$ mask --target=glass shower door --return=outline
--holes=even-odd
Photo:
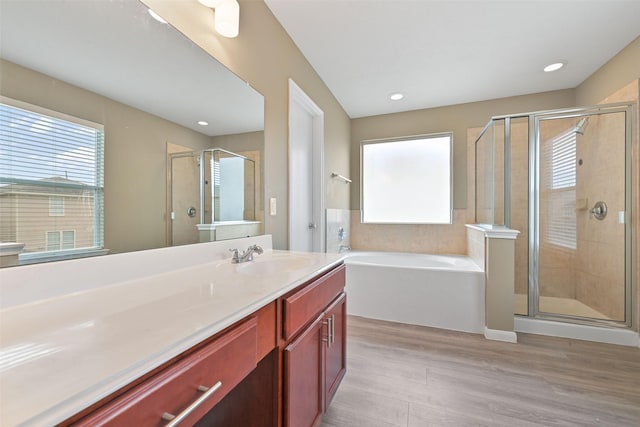
[[[628,111],[624,109],[604,111],[600,110],[556,116],[539,116],[535,118],[537,141],[537,173],[536,177],[537,199],[537,228],[534,239],[537,249],[533,263],[537,277],[537,284],[530,295],[530,310],[540,317],[568,317],[587,320],[626,322],[629,309],[630,277],[627,254],[630,232],[630,166],[628,161],[629,139]]]
[[[170,202],[169,219],[171,230],[171,245],[174,246],[197,243],[200,241],[197,226],[201,221],[200,204],[200,174],[199,163],[200,157],[198,153],[173,153],[170,158]]]

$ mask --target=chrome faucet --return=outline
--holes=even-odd
[[[241,254],[238,253],[238,249],[229,249],[229,251],[233,252],[232,261],[233,264],[248,262],[253,260],[253,253],[262,254],[264,250],[259,246],[254,244],[254,245],[249,246],[249,248]]]

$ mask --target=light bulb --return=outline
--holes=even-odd
[[[555,71],[563,67],[565,63],[559,62],[558,63],[554,63],[546,66],[544,69],[545,72],[550,72]]]
[[[215,9],[214,26],[216,31],[221,35],[225,37],[232,38],[237,37],[239,33],[239,3],[235,0],[220,0]]]

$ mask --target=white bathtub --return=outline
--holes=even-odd
[[[348,296],[348,314],[377,319],[476,333],[484,333],[485,320],[484,315],[484,272],[467,256],[458,256],[373,252],[351,252],[346,259],[346,288]]]

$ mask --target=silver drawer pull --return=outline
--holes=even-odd
[[[218,381],[217,383],[210,388],[200,385],[198,388],[199,391],[204,391],[204,394],[201,396],[179,414],[176,416],[172,414],[166,412],[162,415],[162,419],[170,421],[165,427],[172,427],[177,425],[181,422],[187,417],[196,409],[202,404],[214,393],[222,386],[222,382]]]
[[[327,346],[330,346],[331,342],[331,326],[330,324],[331,320],[332,319],[328,318],[326,320],[322,322],[323,324],[327,326],[327,338],[322,338],[322,341],[327,343]]]
[[[323,339],[322,341],[327,342],[327,348],[331,348],[331,346],[334,340],[333,335],[333,316],[331,317],[326,318],[326,322],[322,322],[327,325],[327,340]]]
[[[331,316],[331,343],[332,345],[335,341],[335,316],[333,313]]]

